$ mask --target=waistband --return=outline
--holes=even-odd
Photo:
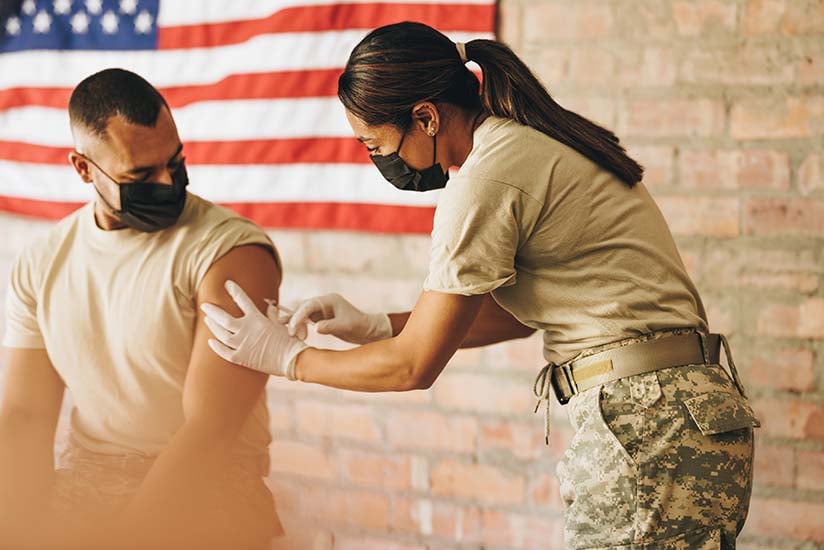
[[[691,329],[672,331],[662,331],[637,338],[627,339],[598,349],[588,350],[561,365],[549,364],[543,367],[536,378],[533,390],[538,400],[535,409],[537,413],[542,402],[546,402],[545,441],[548,446],[550,427],[550,415],[549,392],[551,387],[561,405],[565,404],[574,396],[587,390],[619,379],[673,367],[696,364],[719,364],[720,348],[724,347],[731,378],[742,395],[746,395],[735,367],[726,337],[721,334],[708,334]]]

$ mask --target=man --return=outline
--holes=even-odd
[[[269,538],[281,531],[271,498],[262,480],[268,469],[268,416],[263,389],[268,376],[230,365],[211,352],[199,306],[206,302],[235,307],[223,287],[228,278],[240,282],[261,309],[265,298],[276,298],[282,272],[274,245],[257,226],[186,191],[187,179],[182,146],[168,105],[156,89],[138,75],[121,69],[106,69],[83,80],[72,93],[69,110],[75,149],[68,158],[82,181],[93,186],[96,199],[58,223],[47,236],[25,249],[13,267],[7,300],[6,381],[0,403],[0,547],[17,535],[16,544],[43,547],[46,536],[61,537],[60,549],[69,546],[66,538],[107,529],[103,547],[236,548],[268,548]],[[53,456],[55,428],[66,386],[73,397],[69,443],[55,472]],[[21,527],[42,521],[45,513],[52,529],[21,532]],[[67,520],[58,529],[53,518]]]

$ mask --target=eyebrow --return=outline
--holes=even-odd
[[[140,175],[155,170],[156,166],[142,166],[133,168],[127,171],[126,174],[133,176]],[[177,148],[174,154],[170,158],[167,164],[172,162],[181,152],[184,144],[180,143]]]

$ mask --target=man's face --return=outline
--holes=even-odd
[[[183,160],[182,147],[173,118],[167,107],[162,107],[154,127],[132,124],[119,115],[109,119],[105,135],[94,136],[82,128],[74,128],[76,149],[83,155],[70,154],[70,160],[83,181],[93,184],[106,201],[114,207],[121,209],[118,184],[147,183],[172,184],[172,175],[180,166]],[[112,214],[105,205],[99,205],[108,214]]]

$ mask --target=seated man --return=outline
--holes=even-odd
[[[96,199],[56,224],[46,237],[26,248],[13,267],[7,300],[6,381],[0,401],[0,518],[0,547],[66,548],[71,530],[88,534],[111,519],[113,526],[106,536],[126,535],[127,541],[101,541],[102,547],[177,548],[268,548],[271,537],[281,532],[271,496],[261,478],[268,473],[269,424],[264,392],[267,375],[225,364],[207,345],[209,334],[199,307],[204,301],[234,307],[223,285],[228,278],[240,282],[261,309],[265,298],[276,298],[281,275],[277,252],[266,234],[253,223],[186,191],[187,178],[182,147],[169,107],[157,90],[135,73],[111,68],[84,79],[71,94],[69,110],[75,149],[68,157],[82,181],[93,185]],[[68,445],[55,472],[53,441],[65,386],[70,390],[74,404]],[[66,517],[59,546],[42,542],[45,504],[53,503],[49,524]],[[39,526],[8,547],[5,543],[29,519]]]

